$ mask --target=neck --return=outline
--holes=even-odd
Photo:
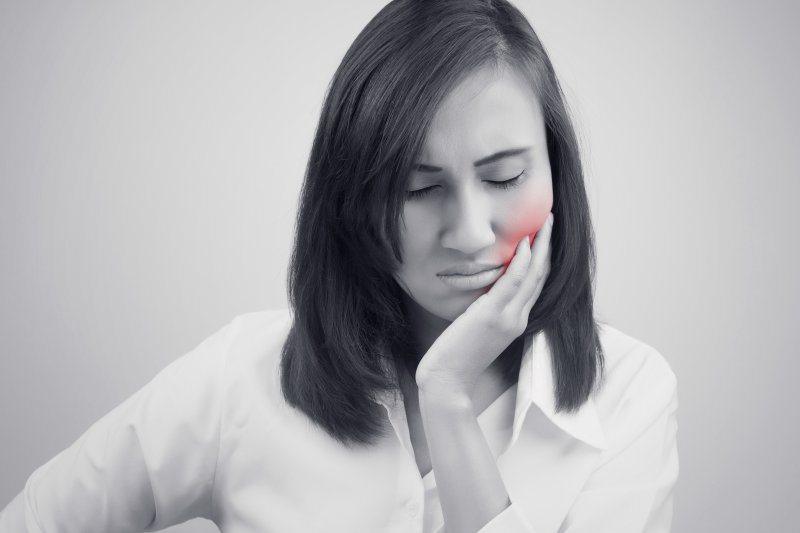
[[[418,349],[418,353],[410,354],[415,366],[422,357],[430,348],[435,341],[452,322],[435,315],[426,310],[411,298],[404,294],[404,304],[412,335]]]

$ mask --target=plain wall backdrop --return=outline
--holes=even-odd
[[[286,306],[285,279],[299,189],[325,88],[347,47],[384,1],[215,2],[185,1],[87,2],[0,1],[0,473],[0,508],[14,497],[32,471],[71,443],[93,423],[238,313]],[[520,0],[515,4],[526,13],[551,55],[573,110],[583,146],[598,247],[597,316],[660,350],[678,375],[680,476],[676,491],[674,532],[791,531],[800,501],[800,420],[794,385],[800,372],[796,333],[800,316],[799,227],[800,167],[798,163],[800,8],[795,2]],[[195,520],[168,530],[174,532],[217,531],[210,522]]]

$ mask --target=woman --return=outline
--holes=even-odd
[[[151,531],[201,515],[214,521],[223,532],[629,532],[669,531],[677,470],[675,377],[663,357],[651,347],[593,318],[593,239],[577,144],[555,73],[541,44],[523,15],[504,0],[423,1],[394,0],[366,25],[346,54],[329,87],[312,148],[300,202],[289,280],[290,309],[242,314],[157,375],[151,382],[87,430],[78,441],[32,473],[24,489],[0,515],[0,531]]]

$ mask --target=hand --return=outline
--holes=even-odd
[[[503,274],[488,291],[471,304],[464,313],[451,323],[429,348],[418,365],[415,378],[419,389],[465,395],[470,397],[479,377],[508,346],[514,340],[522,334],[527,325],[529,313],[541,292],[550,269],[550,241],[553,223],[553,216],[551,212],[537,234],[531,249],[527,234],[518,244],[514,256]]]

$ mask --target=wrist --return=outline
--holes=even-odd
[[[418,397],[420,405],[433,406],[444,408],[455,411],[461,411],[472,412],[472,402],[471,395],[466,391],[457,387],[453,387],[438,383],[426,382],[418,385]]]
[[[476,384],[470,380],[460,379],[449,373],[440,372],[434,371],[420,365],[417,369],[414,379],[418,390],[422,393],[431,398],[444,399],[452,397],[456,399],[463,397],[471,398]]]

